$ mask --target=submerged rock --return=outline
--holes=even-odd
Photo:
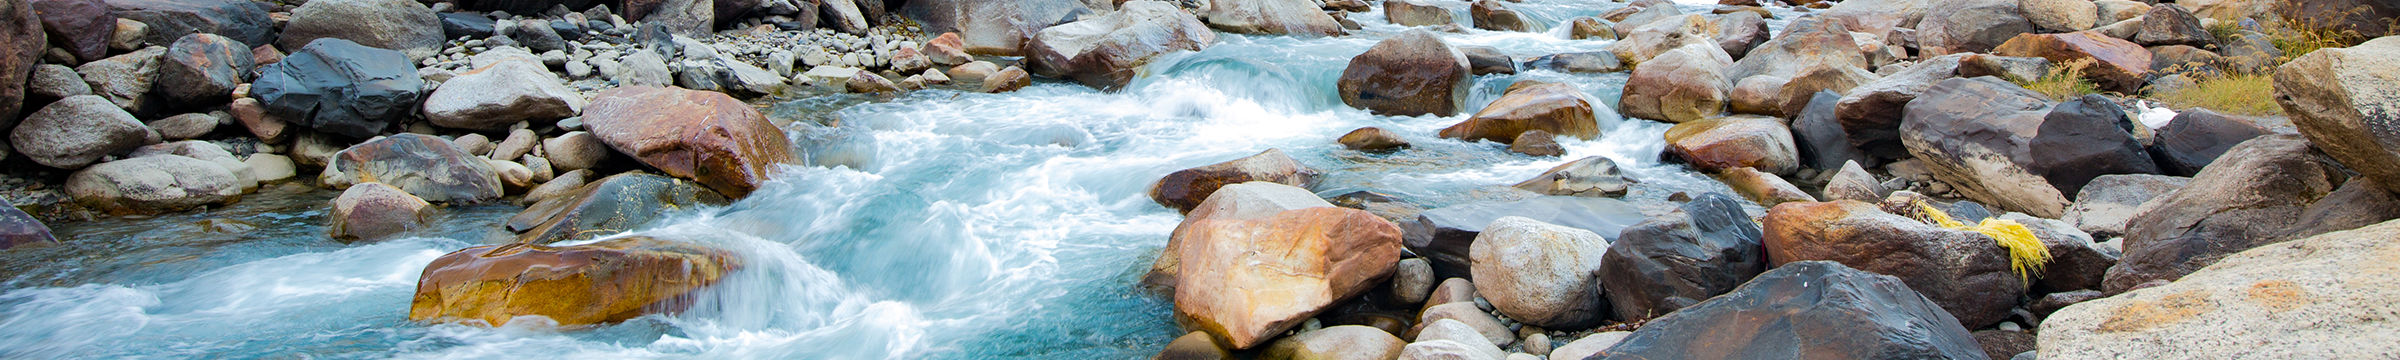
[[[630,172],[610,176],[576,189],[571,193],[557,195],[538,202],[507,220],[507,229],[518,234],[517,243],[542,244],[580,240],[610,235],[643,228],[670,214],[668,212],[702,206],[720,206],[730,203],[724,196],[689,181],[639,172]]]
[[[534,244],[482,245],[445,254],[427,265],[419,280],[408,318],[412,321],[441,323],[458,322],[498,327],[520,316],[544,316],[562,326],[583,326],[617,322],[654,312],[676,312],[686,305],[675,300],[694,290],[707,286],[740,267],[740,258],[729,252],[679,241],[640,236],[632,236],[579,245],[558,247]]]
[[[1593,358],[1622,359],[1704,358],[1947,359],[1985,359],[1981,345],[1950,314],[1897,278],[1854,269],[1835,262],[1807,261],[1787,264],[1766,272],[1726,294],[1653,320]]]

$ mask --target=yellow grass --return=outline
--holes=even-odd
[[[2255,116],[2274,116],[2282,114],[2282,109],[2274,100],[2273,78],[2271,74],[2229,74],[2225,76],[2198,79],[2197,85],[2184,89],[2153,96],[2175,109],[2202,108],[2232,114]]]
[[[1993,239],[2002,247],[2007,250],[2011,265],[2011,270],[2029,285],[2034,274],[2040,273],[2051,256],[2045,245],[2022,224],[2014,221],[1992,218],[1988,218],[1973,226],[1963,224],[1951,218],[1943,211],[1920,200],[1917,204],[1928,223],[1950,229],[1972,231],[1983,234]]]
[[[2096,61],[2087,58],[2070,61],[2052,66],[2046,74],[2037,79],[2019,82],[2018,85],[2042,94],[2052,101],[2064,101],[2085,95],[2099,93],[2096,84],[2085,78],[2085,70]]]

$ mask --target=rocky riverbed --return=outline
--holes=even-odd
[[[0,0],[0,135],[0,351],[0,358],[303,357],[364,358],[1261,358],[1416,359],[2393,357],[2390,234],[2400,213],[2400,136],[2380,128],[2394,115],[2395,7],[2358,1],[2148,3],[2122,0],[1607,1],[1603,0],[667,0]]]

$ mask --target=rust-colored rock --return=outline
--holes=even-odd
[[[776,164],[793,162],[792,146],[782,132],[750,106],[722,93],[658,87],[621,87],[600,93],[585,109],[583,119],[588,129],[612,148],[671,176],[693,180],[735,199],[746,196],[767,179]]]
[[[1350,60],[1337,85],[1345,104],[1388,116],[1454,115],[1463,107],[1461,103],[1472,86],[1470,64],[1464,53],[1428,31],[1414,30],[1384,40]]]
[[[1508,92],[1468,120],[1441,130],[1440,137],[1470,140],[1488,140],[1498,142],[1511,142],[1521,134],[1537,130],[1559,135],[1588,139],[1594,139],[1602,135],[1591,104],[1582,98],[1582,92],[1569,84],[1552,83],[1519,88]]]
[[[478,323],[498,327],[519,316],[537,315],[547,317],[562,326],[581,326],[623,321],[655,311],[677,312],[684,304],[675,303],[686,293],[711,284],[742,265],[728,252],[676,241],[637,236],[613,239],[589,244],[559,247],[527,244],[488,245],[472,247],[443,255],[427,265],[420,278],[409,314],[410,321]]]
[[[1966,328],[1980,328],[2004,319],[2026,289],[2025,281],[2011,271],[2007,251],[1990,238],[1975,232],[1945,229],[1902,216],[1883,212],[1871,203],[1845,201],[1787,203],[1775,206],[1761,219],[1764,235],[1763,240],[1772,266],[1811,260],[1830,260],[1871,272],[1897,277],[1956,317]]]
[[[335,239],[345,241],[378,240],[416,228],[423,224],[431,209],[429,203],[397,188],[380,183],[364,183],[350,188],[332,201],[332,208],[327,217],[329,234]]]
[[[2055,65],[2086,59],[2093,62],[2086,70],[2085,77],[2093,81],[2105,90],[2129,93],[2137,92],[2146,82],[2146,77],[2151,67],[2152,54],[2140,45],[2095,31],[2082,31],[2062,34],[2021,34],[1994,48],[1993,53],[2005,56],[2040,57],[2050,60]]]
[[[1270,149],[1258,154],[1230,161],[1170,173],[1153,184],[1149,191],[1153,201],[1188,214],[1222,186],[1254,181],[1265,181],[1306,188],[1314,185],[1318,171],[1298,162],[1277,149]]]
[[[1790,174],[1799,169],[1797,149],[1790,131],[1780,118],[1742,115],[1681,123],[1674,126],[1665,134],[1669,154],[1682,158],[1701,170],[1710,172],[1739,167],[1748,167],[1775,174]]]
[[[1338,302],[1377,287],[1392,273],[1402,251],[1400,230],[1395,224],[1362,210],[1331,207],[1318,207],[1287,211],[1269,217],[1243,220],[1211,220],[1186,225],[1193,234],[1179,250],[1182,263],[1174,298],[1178,322],[1216,336],[1239,350],[1259,346]]]

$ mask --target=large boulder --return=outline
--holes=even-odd
[[[1209,220],[1247,220],[1271,217],[1286,211],[1306,208],[1335,206],[1305,189],[1284,184],[1265,181],[1254,181],[1226,185],[1212,192],[1195,208],[1188,213],[1171,234],[1162,253],[1143,280],[1146,284],[1172,288],[1180,269],[1180,249],[1189,237],[1199,235],[1200,229],[1193,227]]]
[[[1898,130],[1904,118],[1906,108],[1909,103],[1941,81],[1958,76],[1962,58],[1970,55],[1954,54],[1927,59],[1904,69],[1851,89],[1835,104],[1834,115],[1851,143],[1862,151],[1884,157],[1896,157],[1903,152]]]
[[[380,183],[369,182],[350,187],[334,199],[327,214],[327,227],[331,237],[343,241],[371,241],[389,237],[418,227],[424,224],[432,209],[430,203],[397,188]]]
[[[1695,121],[1711,117],[1723,112],[1728,102],[1728,93],[1733,84],[1725,72],[1734,62],[1721,48],[1711,44],[1691,44],[1669,51],[1646,63],[1636,67],[1627,81],[1620,100],[1621,111],[1625,116],[1671,122]]]
[[[793,163],[796,159],[786,135],[754,108],[723,93],[654,87],[620,87],[600,93],[585,109],[582,119],[588,129],[610,147],[670,176],[694,180],[711,189],[732,198],[745,197],[763,183],[778,164]]]
[[[2131,219],[2143,205],[2150,201],[2166,197],[2189,184],[2190,178],[2159,175],[2129,174],[2102,176],[2095,178],[2078,193],[2076,200],[2066,211],[2061,219],[2096,237],[2115,237],[2124,235]]]
[[[509,219],[506,225],[509,231],[518,233],[516,243],[546,244],[605,236],[643,228],[668,215],[671,210],[705,206],[721,206],[731,202],[717,193],[684,180],[638,172],[628,172],[604,178],[576,189],[572,192],[540,201]]]
[[[1213,334],[1238,350],[1259,346],[1337,303],[1383,285],[1401,254],[1400,230],[1390,222],[1362,210],[1333,207],[1318,207],[1286,211],[1263,219],[1211,220],[1185,225],[1192,231],[1178,251],[1182,262],[1174,297],[1177,319],[1184,325]]]
[[[1776,34],[1771,33],[1763,15],[1766,11],[1735,11],[1737,12],[1719,14],[1715,17],[1716,31],[1712,36],[1716,44],[1736,58],[1746,58],[1747,54],[1755,48],[1762,45]]]
[[[2249,140],[2227,152],[2220,161],[2204,169],[2179,191],[2140,206],[2125,232],[2123,261],[2109,271],[2104,289],[2112,294],[2129,290],[2151,281],[2175,279],[2206,266],[2227,255],[2248,249],[2332,231],[2345,230],[2400,217],[2400,201],[2369,178],[2349,178],[2338,165],[2319,159],[2325,155],[2297,136],[2271,135]]]
[[[708,37],[713,28],[715,17],[713,0],[640,0],[623,2],[623,17],[626,21],[643,23],[642,27],[654,27],[667,33],[679,36],[698,37]],[[843,19],[836,17],[833,11],[823,11],[827,25],[839,28]],[[829,10],[834,6],[833,1],[815,2]],[[538,28],[520,28],[520,31],[540,30]]]
[[[582,96],[564,85],[563,81],[538,62],[513,58],[455,76],[427,96],[421,108],[427,120],[436,126],[483,131],[505,130],[517,122],[547,122],[574,116],[580,113],[585,102]]]
[[[343,189],[361,183],[378,182],[393,186],[431,202],[473,203],[499,198],[503,191],[497,174],[483,158],[468,154],[442,138],[412,133],[404,133],[372,140],[344,149],[332,156],[318,180],[328,187]]]
[[[117,17],[134,20],[144,24],[147,31],[140,35],[141,42],[152,44],[168,44],[186,35],[194,33],[211,33],[234,39],[250,46],[269,45],[276,37],[275,22],[269,14],[271,4],[242,0],[103,0]]]
[[[1956,324],[1971,328],[1981,328],[2005,319],[2028,287],[2027,279],[2012,271],[2010,253],[1991,238],[1973,231],[1947,229],[1879,210],[1876,205],[1854,201],[1784,203],[1773,208],[1761,219],[1764,234],[1762,239],[1771,263],[1777,266],[1812,260],[1834,261],[1874,273],[1896,276],[1956,318]]]
[[[243,191],[238,177],[225,167],[204,159],[168,154],[137,157],[97,164],[76,172],[66,180],[65,190],[78,203],[110,214],[157,214],[184,211],[206,206],[226,205],[238,200]]]
[[[290,49],[301,48],[318,38],[341,38],[371,47],[401,51],[412,59],[425,59],[442,50],[445,38],[441,19],[433,11],[415,0],[311,0],[291,11],[289,23],[285,24],[278,43],[281,48]]]
[[[1506,143],[1529,131],[1538,131],[1590,140],[1602,135],[1592,104],[1584,99],[1582,91],[1570,84],[1551,83],[1531,86],[1513,88],[1468,119],[1440,131],[1440,136],[1471,141],[1486,140]]]
[[[75,72],[82,77],[94,95],[102,96],[119,107],[131,111],[144,112],[158,108],[161,102],[151,100],[155,80],[160,67],[159,60],[168,51],[166,47],[152,46],[120,55],[85,63],[76,67]]]
[[[1617,344],[1591,358],[1626,359],[1698,358],[1707,359],[1797,358],[1808,359],[1986,359],[1981,346],[1949,313],[1899,279],[1826,261],[1804,261],[1784,265],[1762,274],[1726,294],[1650,321]]]
[[[2273,133],[2253,120],[2247,118],[2224,115],[2202,108],[2194,108],[2176,115],[2167,125],[2156,130],[2148,148],[2153,158],[2165,175],[2190,176],[2197,173],[2235,145],[2253,138]],[[2324,147],[2320,141],[2318,147]]]
[[[825,0],[819,1],[821,14],[825,19],[824,23],[829,25],[835,30],[847,33],[865,35],[869,29],[869,20],[854,0]]]
[[[258,175],[251,166],[242,159],[234,156],[222,146],[205,141],[188,140],[148,145],[136,149],[125,157],[134,158],[158,155],[171,155],[187,157],[208,161],[225,169],[235,177],[234,185],[245,193],[256,190],[258,183]]]
[[[1255,181],[1263,181],[1305,188],[1314,186],[1319,172],[1293,159],[1278,149],[1269,149],[1257,154],[1242,158],[1214,164],[1181,170],[1169,174],[1154,182],[1148,192],[1153,200],[1159,204],[1189,214],[1224,186]]]
[[[2036,154],[2034,163],[2048,182],[2063,194],[2075,194],[2094,177],[2111,174],[2154,174],[2159,172],[2149,155],[2132,132],[2141,125],[2126,116],[2127,112],[2108,97],[2092,94],[2058,103],[2045,116],[2031,142],[2026,145],[2029,154]]]
[[[2219,18],[2219,14],[2236,11],[2251,11],[2232,15],[2241,16],[2271,12],[2307,24],[2315,24],[2326,30],[2344,31],[2366,37],[2377,37],[2400,34],[2400,24],[2392,20],[2400,17],[2400,3],[2380,0],[2313,0],[2291,1],[2241,0],[2219,0],[2202,3],[2229,5],[2212,15],[2208,5],[2192,5],[2200,15]]]
[[[1388,0],[1383,3],[1385,7],[1384,14],[1387,20],[1394,24],[1404,26],[1424,26],[1447,25],[1455,23],[1454,16],[1450,10],[1418,0]]]
[[[31,13],[12,12],[3,16],[10,20],[13,28],[8,30],[10,40],[0,42],[16,48],[10,51],[10,56],[39,57],[40,45],[29,46],[34,51],[16,55],[15,50],[22,50],[29,47],[14,41],[39,40],[23,37],[33,32],[26,31],[28,26],[47,34],[48,42],[66,50],[80,61],[99,60],[108,54],[108,43],[115,35],[117,18],[101,0],[38,0],[34,1],[20,1],[15,3],[31,3]],[[35,14],[39,15],[39,27],[34,27],[34,22],[17,22]]]
[[[1501,313],[1529,325],[1567,329],[1588,327],[1604,318],[1608,310],[1596,281],[1602,264],[1602,255],[1611,247],[1607,239],[1588,230],[1546,223],[1523,217],[1501,217],[1487,225],[1470,246],[1470,271],[1478,292]]]
[[[1305,0],[1212,0],[1207,7],[1205,17],[1210,27],[1229,32],[1251,34],[1331,36],[1342,34],[1342,27],[1338,22],[1319,7],[1316,2]]]
[[[1608,198],[1557,196],[1544,196],[1523,200],[1467,203],[1424,211],[1413,221],[1402,225],[1406,233],[1406,244],[1411,252],[1430,261],[1439,278],[1470,277],[1472,245],[1483,231],[1497,219],[1514,216],[1604,234],[1620,233],[1623,229],[1646,218],[1635,204]]]
[[[1870,65],[1856,45],[1856,40],[1841,22],[1813,17],[1793,21],[1776,37],[1755,48],[1726,70],[1727,77],[1736,81],[1762,75],[1777,76],[1789,79],[1798,79],[1811,67],[1824,66],[1865,70]],[[1838,92],[1849,90],[1845,87],[1840,89],[1829,89]],[[1803,94],[1814,94],[1813,90]]]
[[[1366,52],[1352,58],[1337,83],[1344,103],[1382,115],[1399,116],[1417,116],[1421,115],[1452,116],[1463,108],[1463,102],[1472,86],[1469,62],[1464,53],[1427,31],[1414,30],[1380,41]]]
[[[1127,84],[1150,58],[1175,51],[1197,51],[1215,42],[1216,34],[1191,15],[1179,10],[1169,3],[1145,0],[1123,3],[1118,11],[1044,29],[1037,33],[1028,45],[1030,70],[1046,76],[1070,78],[1096,88],[1117,89]]]
[[[2083,75],[2104,90],[2131,93],[2139,91],[2143,86],[2151,68],[2152,54],[2146,49],[2136,44],[2095,31],[2082,31],[2062,34],[2022,34],[1992,49],[1992,53],[2005,56],[2038,57],[2048,59],[2054,64],[2087,61],[2091,62]]]
[[[1624,230],[1603,255],[1598,281],[1618,320],[1639,321],[1662,316],[1726,293],[1767,269],[1765,249],[1761,242],[1762,231],[1743,209],[1739,200],[1725,194],[1712,192],[1703,194],[1680,206],[1679,211],[1646,220]]]
[[[1901,130],[1902,142],[1915,157],[1924,161],[1935,177],[1950,184],[1968,198],[2005,209],[2045,217],[2059,217],[2069,201],[2065,194],[2073,194],[2092,178],[2107,174],[2158,172],[2127,129],[2132,126],[2123,111],[2103,97],[2089,96],[2051,106],[2039,94],[1992,77],[1946,79],[1910,103]]]
[[[100,97],[91,94],[68,97],[52,103],[29,115],[10,132],[9,141],[17,152],[41,165],[63,169],[77,169],[93,163],[110,154],[126,152],[140,146],[160,141],[160,135],[129,114]]]
[[[901,10],[902,14],[924,25],[926,33],[954,32],[962,35],[966,51],[975,54],[1010,56],[1023,55],[1024,44],[1039,31],[1050,26],[1067,22],[1090,11],[1080,0],[1031,0],[1009,1],[971,0],[923,0],[908,2]]]
[[[1820,91],[1812,96],[1806,105],[1799,109],[1790,126],[1802,167],[1824,170],[1840,169],[1846,161],[1874,165],[1874,157],[1868,156],[1854,145],[1847,131],[1840,122],[1836,110],[1842,97],[1840,93],[1829,91]]]
[[[2154,6],[2142,16],[2141,27],[2131,40],[2145,46],[2185,45],[2200,47],[2213,46],[2216,42],[2214,35],[2206,28],[2201,25],[2199,19],[2184,7],[2173,4],[2159,4]]]
[[[730,252],[677,241],[641,236],[632,236],[579,245],[557,247],[534,244],[482,245],[459,250],[434,259],[421,274],[408,316],[411,321],[443,323],[456,322],[498,327],[519,316],[541,315],[561,326],[586,326],[622,321],[650,313],[678,311],[689,302],[676,301],[692,291],[712,284],[741,266],[740,257]]]
[[[2327,155],[2388,189],[2400,191],[2400,130],[2392,127],[2400,113],[2400,94],[2392,90],[2400,88],[2400,80],[2392,76],[2400,73],[2400,37],[2383,37],[2353,47],[2322,49],[2303,56],[2277,68],[2274,78],[2275,98],[2304,136]]]
[[[158,68],[153,83],[153,93],[161,96],[170,103],[161,105],[177,108],[203,108],[227,102],[238,85],[246,82],[255,66],[252,49],[230,38],[212,34],[198,33],[179,38],[158,58]]]
[[[2400,222],[2386,222],[2354,230],[2329,233],[2235,253],[2169,284],[2071,305],[2052,314],[2042,323],[2037,352],[2048,358],[2381,358],[2399,355],[2387,344],[2400,343],[2400,332],[2387,317],[2400,311],[2400,304],[2389,300],[2400,296],[2400,270],[2393,267],[2392,254],[2400,253]]]
[[[1937,56],[1955,53],[1986,52],[2015,37],[2036,31],[2034,24],[2025,17],[2018,0],[1932,0],[1931,4],[1937,11],[1928,11],[1915,28],[1918,43],[1926,55]]]
[[[1677,124],[1666,131],[1667,153],[1690,163],[1703,172],[1715,172],[1719,170],[1738,167],[1750,167],[1765,172],[1777,174],[1792,174],[1800,168],[1796,147],[1789,128],[1779,118],[1745,115],[1739,115]]]
[[[424,91],[423,80],[407,57],[396,51],[374,48],[339,38],[319,38],[278,62],[260,68],[251,92],[271,114],[294,124],[325,133],[354,138],[372,137],[389,127],[395,119],[401,119],[418,110],[418,103]]]

